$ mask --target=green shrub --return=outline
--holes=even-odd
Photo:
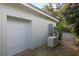
[[[74,28],[76,36],[79,36],[79,22],[78,20],[75,24],[75,28]]]

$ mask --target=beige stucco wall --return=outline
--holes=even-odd
[[[38,16],[36,12],[36,14],[33,12],[32,14],[32,10],[31,12],[28,8],[24,8],[24,9],[19,7],[18,5],[14,4],[0,4],[0,55],[6,55],[7,54],[6,50],[7,51],[6,47],[7,49],[7,42],[6,44],[7,38],[7,15],[20,18],[27,20],[33,21],[32,22],[31,36],[29,37],[31,37],[30,42],[31,40],[30,45],[30,49],[36,48],[46,43],[46,42],[48,35],[48,24],[50,24],[50,23],[54,25],[55,27],[56,25],[56,23],[47,18],[43,17],[39,15]]]

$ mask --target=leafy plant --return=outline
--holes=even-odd
[[[79,42],[79,4],[77,3],[71,3],[67,4],[64,4],[64,7],[63,5],[60,11],[59,16],[62,18],[60,19],[65,19],[68,25],[68,26],[64,28],[68,28],[67,31],[68,29],[73,33],[74,33],[76,37],[76,40],[79,44],[78,40]]]
[[[76,36],[79,36],[79,22],[78,20],[75,24],[75,28],[74,28]]]

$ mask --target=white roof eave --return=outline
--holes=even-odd
[[[39,10],[28,4],[22,3],[21,4],[30,8],[34,10],[39,13],[43,14],[43,15],[48,17],[57,22],[59,22],[59,20],[43,12]]]

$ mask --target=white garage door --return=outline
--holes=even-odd
[[[8,30],[6,31],[8,31],[7,34],[8,35],[7,38],[7,55],[14,55],[27,49],[29,49],[30,45],[31,29],[31,23],[28,21],[20,19],[8,17],[7,24],[8,22],[7,27]]]

